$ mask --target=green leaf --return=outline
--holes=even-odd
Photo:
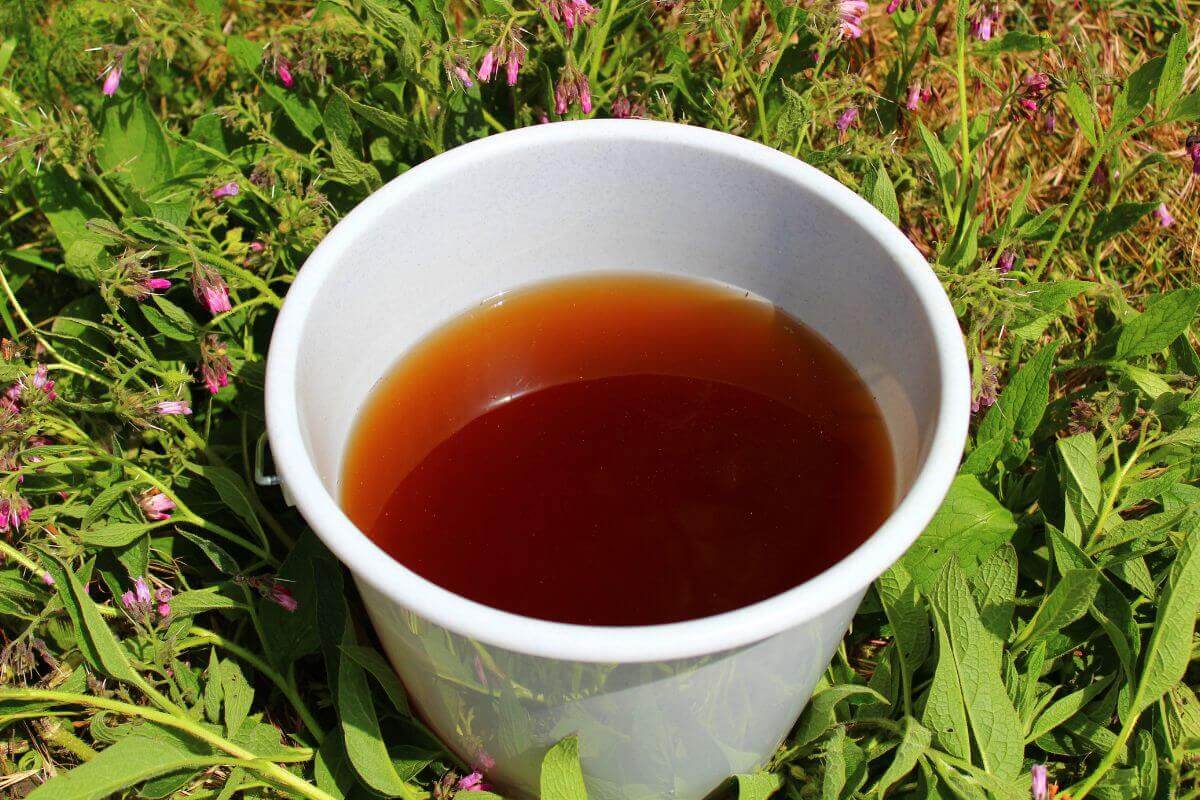
[[[825,688],[814,695],[798,721],[792,740],[793,745],[799,747],[816,740],[836,723],[836,708],[842,701],[855,696],[867,696],[886,702],[886,698],[867,686],[851,684],[843,684]]]
[[[406,693],[394,670],[380,654],[375,649],[356,645],[342,645],[339,650],[371,674],[379,683],[395,709],[406,714],[410,714]]]
[[[1038,351],[1012,378],[986,416],[978,431],[977,440],[981,442],[999,438],[1006,440],[1015,433],[1019,438],[1028,438],[1034,433],[1044,414],[1049,400],[1049,386],[1058,345],[1049,345]]]
[[[129,544],[155,526],[149,523],[135,523],[119,522],[107,525],[95,530],[85,530],[80,533],[80,538],[87,544],[94,546],[112,548],[121,547]]]
[[[925,530],[901,560],[919,588],[926,589],[933,585],[940,571],[953,555],[957,556],[962,567],[968,575],[973,574],[979,563],[1012,537],[1017,528],[1012,513],[998,502],[975,476],[959,475],[953,482],[946,499]]]
[[[1065,470],[1066,492],[1068,503],[1080,513],[1080,524],[1089,529],[1097,517],[1102,500],[1102,491],[1098,468],[1099,459],[1095,437],[1089,432],[1059,440],[1056,445]]]
[[[1004,644],[1008,639],[1015,602],[1018,577],[1018,560],[1015,548],[1007,542],[981,563],[972,583],[975,598],[983,626],[989,635],[987,642],[993,652],[993,658],[999,660]]]
[[[87,225],[88,220],[106,217],[105,213],[88,192],[79,191],[79,183],[57,164],[43,168],[36,172],[33,185],[39,208],[49,221],[52,231],[62,247],[64,253],[73,252],[73,257],[67,261],[67,268],[75,275],[90,280],[96,279],[94,269],[74,268],[73,264],[85,264],[102,252],[102,245],[93,236]]]
[[[99,143],[96,152],[96,159],[108,178],[116,178],[130,183],[134,188],[143,193],[171,179],[173,175],[171,155],[165,135],[144,94],[138,93],[117,102],[110,101],[106,103]]]
[[[1114,358],[1119,360],[1154,354],[1166,348],[1188,328],[1200,307],[1200,289],[1191,288],[1177,290],[1164,295],[1142,313],[1124,324],[1119,333]]]
[[[1167,113],[1174,105],[1181,93],[1187,63],[1189,36],[1187,29],[1183,28],[1173,35],[1169,44],[1158,85],[1154,97],[1154,108],[1161,114]]]
[[[1114,132],[1120,132],[1137,117],[1145,107],[1157,85],[1166,59],[1159,57],[1147,62],[1129,76],[1124,87],[1115,100],[1113,106],[1110,130]]]
[[[333,85],[334,91],[344,98],[352,111],[365,121],[388,134],[403,140],[415,138],[420,135],[417,127],[411,120],[375,107],[356,101],[339,88]]]
[[[916,766],[919,760],[931,747],[932,733],[912,717],[906,717],[903,722],[903,735],[891,762],[874,787],[873,792],[881,797],[893,786],[911,772]]]
[[[1200,119],[1200,92],[1193,92],[1181,98],[1176,103],[1169,116],[1170,121],[1192,121]]]
[[[149,323],[158,331],[169,338],[190,343],[197,340],[197,326],[194,320],[182,309],[160,295],[154,295],[151,303],[147,302],[139,304],[140,310]]]
[[[213,610],[238,608],[242,606],[240,602],[221,594],[221,587],[213,586],[201,589],[185,591],[175,595],[170,602],[172,614],[177,616],[194,615]]]
[[[239,666],[231,660],[224,660],[220,666],[221,676],[220,681],[224,704],[224,724],[229,735],[234,735],[239,731],[249,712],[252,705],[254,690],[247,682]]]
[[[1129,230],[1158,206],[1158,202],[1126,202],[1116,204],[1113,208],[1105,210],[1098,215],[1089,235],[1089,244],[1093,246],[1102,243],[1115,236]]]
[[[540,776],[540,800],[587,800],[587,793],[580,763],[577,737],[570,736],[563,739],[549,749],[542,761]]]
[[[948,635],[947,626],[940,615],[935,613],[934,618],[938,644],[936,664],[932,681],[927,691],[921,722],[930,730],[933,739],[945,753],[961,758],[970,758],[971,751],[969,725],[967,720],[964,696]]]
[[[1083,709],[1112,683],[1114,676],[1108,675],[1071,694],[1056,701],[1043,712],[1032,725],[1026,737],[1026,742],[1032,742],[1058,727]]]
[[[767,800],[777,792],[782,786],[782,778],[777,774],[765,771],[752,774],[742,774],[736,776],[738,791],[738,800]]]
[[[1131,713],[1136,714],[1153,704],[1173,686],[1181,681],[1191,658],[1192,642],[1197,613],[1200,609],[1200,532],[1193,530],[1185,535],[1174,561],[1159,600],[1153,630],[1145,651],[1141,673],[1131,706]]]
[[[949,209],[951,205],[951,199],[957,190],[957,170],[953,160],[937,136],[922,123],[918,121],[918,130],[933,167],[935,181],[942,195],[944,205]]]
[[[1035,613],[1029,623],[1018,635],[1011,650],[1015,654],[1020,652],[1083,616],[1091,606],[1098,588],[1098,576],[1094,570],[1068,570]]]
[[[931,623],[924,604],[917,591],[916,584],[902,563],[897,563],[877,579],[876,587],[902,660],[910,675],[920,668],[928,654],[931,642]]]
[[[1138,390],[1152,400],[1171,391],[1171,385],[1161,376],[1148,370],[1128,364],[1118,362],[1112,366],[1130,380]]]
[[[1024,748],[1021,736],[1021,723],[1003,681],[1000,649],[988,646],[993,635],[985,628],[964,574],[955,560],[950,560],[941,574],[935,588],[932,604],[946,615],[952,664],[956,671],[970,729],[979,751],[984,769],[1005,780],[1011,780],[1020,773]],[[946,657],[939,651],[939,660]]]
[[[900,212],[894,186],[882,163],[878,161],[864,179],[861,194],[893,223],[898,225],[900,220]]]
[[[242,478],[228,468],[209,465],[192,465],[192,470],[200,474],[212,484],[227,507],[255,532],[260,540],[265,539],[265,532],[254,510],[250,492]]]
[[[1048,49],[1051,44],[1050,38],[1044,35],[1013,30],[1007,32],[1001,37],[992,39],[984,44],[975,48],[975,52],[984,55],[993,55],[1008,52],[1039,52]]]
[[[125,737],[85,762],[67,772],[61,773],[29,794],[26,800],[102,800],[154,777],[182,770],[197,769],[221,762],[211,757],[199,757],[179,744],[166,739],[150,738],[135,734]]]
[[[55,581],[55,588],[72,621],[80,649],[91,665],[115,679],[141,685],[141,680],[130,665],[125,652],[104,621],[95,605],[74,574],[66,564],[55,557],[47,556],[42,561]]]
[[[1093,147],[1097,145],[1100,126],[1096,113],[1094,101],[1083,90],[1077,83],[1072,83],[1067,88],[1063,96],[1064,102],[1081,131]]]
[[[395,770],[383,739],[366,674],[357,662],[342,652],[338,666],[337,689],[337,704],[348,757],[358,775],[367,786],[386,796],[397,796],[410,800],[417,800],[420,794],[415,788],[402,780]]]

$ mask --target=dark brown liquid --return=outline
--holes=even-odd
[[[359,417],[346,454],[342,488],[345,511],[366,534],[404,565],[448,590],[493,607],[541,619],[597,625],[656,624],[702,617],[752,604],[800,584],[850,553],[874,531],[894,507],[894,468],[890,442],[879,409],[858,375],[826,341],[776,308],[729,288],[675,278],[644,275],[601,275],[560,280],[506,293],[451,321],[412,348],[374,390]]]

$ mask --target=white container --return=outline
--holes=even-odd
[[[513,795],[537,795],[539,762],[549,745],[577,733],[591,798],[702,798],[730,774],[750,772],[769,758],[802,710],[870,582],[897,560],[930,520],[955,474],[967,430],[970,380],[962,338],[951,306],[928,264],[902,233],[863,199],[828,176],[780,152],[733,136],[693,127],[648,121],[597,120],[543,125],[493,136],[441,154],[390,182],[346,216],[311,255],[288,294],[272,339],[267,370],[267,415],[272,454],[286,489],[320,538],[351,570],[385,649],[420,712],[440,737],[469,763],[494,762],[487,776]],[[402,352],[434,328],[503,289],[592,270],[645,270],[720,280],[766,297],[821,333],[857,368],[883,409],[895,453],[900,503],[878,531],[843,561],[791,590],[740,610],[682,623],[635,627],[593,627],[546,622],[495,610],[444,590],[403,567],[365,537],[340,510],[337,500],[343,451],[354,419],[371,389]],[[463,569],[488,570],[486,554]],[[838,514],[836,508],[813,508],[812,514]]]

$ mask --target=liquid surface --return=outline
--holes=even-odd
[[[732,610],[783,592],[828,568],[861,544],[892,511],[895,492],[891,446],[879,409],[858,375],[825,340],[774,307],[730,288],[668,277],[618,274],[564,279],[509,292],[453,320],[410,349],[373,390],[359,416],[343,461],[342,503],[354,523],[402,564],[448,590],[499,609],[546,620],[597,625],[636,625],[675,622]]]

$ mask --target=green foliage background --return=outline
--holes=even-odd
[[[1196,798],[1200,728],[1194,630],[1200,595],[1200,430],[1196,194],[1185,138],[1200,118],[1193,1],[1091,0],[976,5],[965,0],[871,6],[860,38],[845,38],[833,0],[606,0],[572,33],[530,0],[385,0],[129,2],[2,0],[0,22],[0,325],[5,330],[0,375],[15,405],[0,410],[0,501],[31,512],[0,529],[0,797],[58,800],[111,797],[447,797],[465,770],[411,719],[400,687],[373,645],[350,585],[312,577],[330,558],[274,492],[253,483],[263,429],[262,369],[273,317],[299,265],[336,220],[379,185],[434,154],[489,133],[584,113],[579,102],[555,114],[554,82],[586,77],[599,117],[621,110],[738,133],[801,157],[862,192],[922,248],[952,297],[967,337],[979,406],[963,464],[944,506],[915,547],[874,586],[800,723],[762,774],[738,776],[727,788],[743,797],[1025,798],[1032,766],[1045,763],[1061,797]],[[528,51],[516,85],[462,83],[488,47],[516,36]],[[583,797],[576,753],[588,745],[568,738],[545,756],[546,800]],[[140,577],[173,592],[170,616],[129,614],[118,598]],[[230,286],[232,309],[213,316],[186,287],[196,269],[211,270]],[[225,355],[232,382],[212,396],[197,381],[197,369]],[[171,499],[173,516],[154,520],[141,508],[148,491]],[[139,299],[135,283],[150,274],[173,280],[172,289]],[[114,97],[100,94],[104,69],[124,69]],[[986,42],[971,32],[993,10],[999,31]],[[191,415],[156,415],[157,403],[187,400]],[[298,603],[290,613],[271,594],[283,585]],[[1050,85],[1032,94],[1026,77],[1047,72]],[[851,106],[860,116],[843,132],[833,124]],[[241,191],[218,200],[211,191],[233,180]],[[906,108],[914,84],[930,93]]]

